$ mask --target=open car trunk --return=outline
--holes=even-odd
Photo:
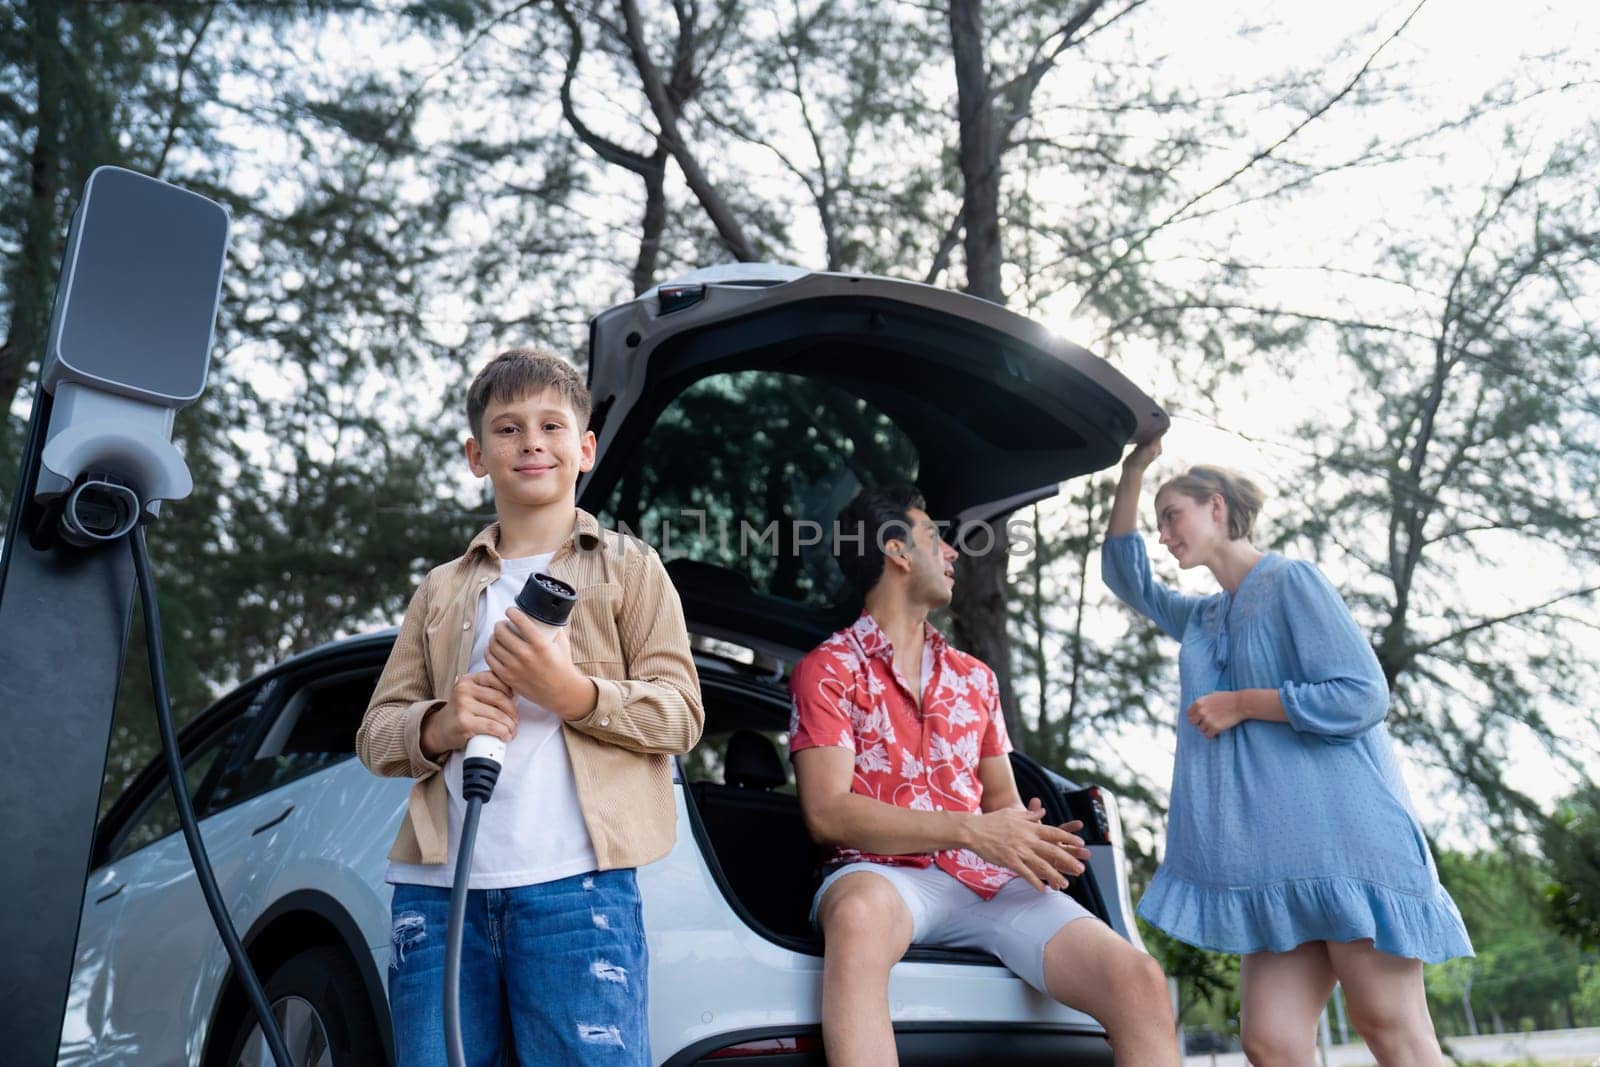
[[[804,652],[849,620],[849,597],[832,559],[835,516],[862,484],[916,483],[934,519],[959,524],[991,519],[1055,493],[1063,481],[1116,463],[1127,441],[1152,437],[1168,424],[1165,413],[1109,364],[1017,314],[984,300],[911,282],[740,264],[696,273],[601,314],[591,325],[590,381],[600,458],[578,490],[582,506],[653,544],[667,561],[690,620],[699,630],[777,651]]]

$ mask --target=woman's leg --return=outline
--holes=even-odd
[[[1350,1019],[1381,1067],[1438,1067],[1444,1062],[1427,1006],[1421,961],[1392,955],[1376,948],[1371,940],[1326,944],[1332,968],[1343,988]]]
[[[1283,953],[1261,952],[1244,956],[1241,963],[1240,987],[1243,1046],[1252,1067],[1309,1067],[1315,1062],[1316,1032],[1319,1016],[1333,989],[1335,978],[1326,943],[1314,940]]]

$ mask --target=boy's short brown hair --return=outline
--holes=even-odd
[[[509,403],[553,388],[571,406],[577,418],[579,431],[587,429],[591,410],[590,394],[579,372],[569,363],[553,352],[535,347],[518,347],[500,353],[481,369],[467,391],[466,409],[469,426],[474,438],[481,440],[483,415],[491,402]]]

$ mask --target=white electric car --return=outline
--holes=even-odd
[[[825,530],[861,484],[916,482],[934,516],[963,522],[992,518],[1055,493],[1060,482],[1114,464],[1127,441],[1166,425],[1164,412],[1108,364],[999,305],[914,283],[753,264],[703,270],[600,314],[591,324],[590,381],[600,459],[578,488],[581,505],[652,543],[667,561],[693,634],[708,720],[702,743],[679,763],[675,850],[639,873],[649,945],[651,1046],[658,1064],[824,1063],[818,1022],[822,943],[806,923],[817,858],[799,813],[784,747],[790,707],[784,678],[797,658],[851,618]],[[187,778],[222,893],[300,1063],[344,1066],[392,1062],[385,978],[391,954],[386,859],[411,783],[371,776],[353,757],[353,737],[393,638],[393,630],[333,642],[268,670],[216,703],[181,732]],[[159,763],[151,764],[120,797],[97,829],[59,1063],[224,1065],[270,1062],[197,887]],[[914,946],[891,975],[890,1004],[903,1064],[1110,1064],[1102,1029],[1090,1018],[1045,999],[986,955]],[[1020,753],[1012,761],[1023,797],[1041,796],[1055,820],[1088,820],[1093,860],[1069,891],[1136,944],[1116,807],[1108,792],[1072,783]]]

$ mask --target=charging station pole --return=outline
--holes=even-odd
[[[29,1067],[56,1063],[132,602],[133,564],[125,539],[101,545],[60,534],[63,502],[71,491],[110,485],[113,503],[135,497],[118,486],[141,486],[134,522],[155,516],[157,499],[175,499],[189,492],[188,471],[167,439],[175,410],[198,398],[205,381],[228,233],[227,211],[203,197],[130,171],[102,167],[91,176],[69,236],[20,473],[0,553],[0,733],[7,756],[0,786],[0,1042],[7,1063]],[[108,507],[84,497],[91,535]]]

